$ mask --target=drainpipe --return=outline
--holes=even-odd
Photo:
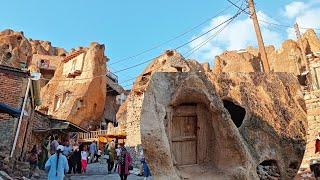
[[[28,77],[28,82],[27,87],[24,98],[20,116],[18,122],[18,127],[17,127],[14,141],[13,145],[10,155],[10,156],[12,159],[16,146],[19,135],[19,133],[21,126],[23,116],[25,107],[26,105],[27,100],[30,87],[31,81],[30,77],[29,79]]]

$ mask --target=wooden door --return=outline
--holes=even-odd
[[[177,117],[173,117],[172,124],[172,152],[175,159],[177,163],[177,165],[189,165],[196,164],[197,162],[197,117],[195,116],[175,116]]]

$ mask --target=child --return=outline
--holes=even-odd
[[[81,163],[82,173],[85,173],[86,171],[87,165],[87,161],[88,155],[87,154],[87,150],[86,146],[84,146],[82,151],[81,152]]]

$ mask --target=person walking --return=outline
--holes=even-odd
[[[108,170],[109,174],[111,173],[114,166],[115,159],[116,153],[114,146],[110,145],[108,148],[109,159],[108,162]]]
[[[319,153],[320,155],[320,132],[319,132],[316,138],[315,145],[315,154]]]
[[[56,151],[56,153],[49,158],[45,165],[45,169],[48,174],[48,180],[63,180],[65,173],[67,173],[69,169],[67,158],[62,154],[64,148],[62,145],[58,145]]]
[[[121,148],[119,144],[115,145],[118,147],[114,150],[116,151],[115,162],[114,161],[115,167],[114,171],[115,173],[118,167],[118,161],[121,154]]]
[[[95,156],[96,158],[97,150],[97,146],[96,141],[94,141],[90,144],[89,149],[90,156],[89,163],[90,163],[94,162]]]
[[[88,160],[87,150],[86,146],[84,146],[82,151],[81,152],[81,168],[82,172],[81,170],[82,173],[86,173],[87,165],[87,158]]]
[[[317,160],[312,160],[314,161],[310,164],[310,168],[312,172],[313,172],[316,179],[319,180],[320,180],[320,162]],[[315,141],[315,153],[318,160],[320,156],[320,133],[318,133],[318,134]]]
[[[58,138],[54,136],[53,135],[53,140],[50,145],[50,154],[52,155],[56,153],[56,150],[59,144],[58,142]]]
[[[38,159],[38,153],[36,145],[34,145],[32,149],[28,158],[28,159],[30,166],[30,172],[29,177],[31,177],[35,171],[36,167],[37,169]]]
[[[128,178],[130,168],[132,161],[130,153],[128,152],[124,146],[125,145],[122,145],[121,152],[118,162],[118,172],[121,179],[122,180],[127,180],[127,176]]]
[[[147,180],[151,175],[150,170],[145,159],[143,150],[141,150],[140,154],[140,158],[142,159],[140,159],[142,166],[144,179]]]
[[[104,159],[106,159],[107,167],[107,171],[109,168],[109,157],[110,159],[109,152],[109,146],[108,142],[105,146],[104,151]],[[110,175],[109,171],[108,172]]]
[[[65,140],[64,146],[63,155],[65,155],[68,161],[69,169],[68,175],[69,173],[70,175],[73,165],[72,166],[71,162],[72,148],[68,140],[66,142]]]
[[[38,164],[39,168],[39,169],[44,170],[45,168],[45,164],[48,159],[48,153],[47,146],[48,142],[46,140],[42,143],[41,147],[41,151],[40,151],[38,156],[39,162]]]
[[[82,170],[81,163],[82,165],[82,161],[81,152],[83,151],[84,145],[82,144],[80,144],[78,149],[77,147],[74,153],[76,164],[76,169],[77,173],[81,174]]]

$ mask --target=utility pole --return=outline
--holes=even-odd
[[[300,30],[298,24],[299,23],[295,23],[295,25],[294,26],[297,38],[297,40],[299,44],[301,51],[302,58],[306,66],[306,70],[309,71],[310,74],[309,62],[308,61],[306,55],[305,46],[304,48],[303,42],[301,36]]]
[[[309,72],[307,73],[306,73],[307,83],[307,87],[310,91],[311,90],[313,89],[312,84],[312,78],[310,73],[311,73],[308,58],[307,60],[305,48],[303,43],[302,38],[299,27],[298,23],[296,22],[294,26],[297,38],[297,40],[299,44],[301,51],[302,58],[305,64],[306,68],[306,72]]]
[[[264,72],[266,73],[270,72],[270,68],[266,52],[262,36],[259,24],[257,17],[253,0],[248,0],[249,9],[250,11],[250,15],[253,21],[254,27],[256,33],[259,49],[261,57],[263,68]]]

